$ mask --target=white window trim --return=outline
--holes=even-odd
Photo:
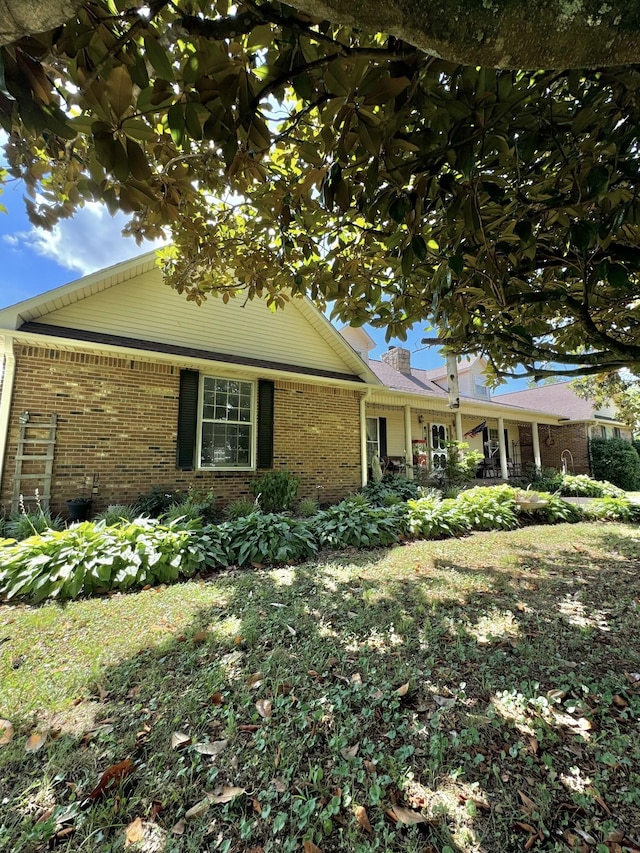
[[[367,415],[366,420],[376,420],[376,451],[380,457],[380,420],[379,416],[371,415]],[[372,443],[369,439],[367,431],[366,437],[367,453],[367,458],[369,455],[369,447]],[[371,461],[372,460],[368,459],[368,465],[371,465]]]
[[[197,442],[197,469],[205,471],[232,472],[255,471],[257,456],[257,401],[256,382],[250,379],[226,376],[219,374],[203,374],[199,377]],[[251,427],[251,455],[250,464],[246,466],[230,466],[202,465],[202,440],[204,385],[206,379],[218,379],[226,381],[247,383],[251,385],[251,417],[249,423]],[[223,423],[222,421],[211,421],[206,422]]]

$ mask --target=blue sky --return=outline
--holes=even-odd
[[[14,181],[5,185],[0,201],[7,209],[7,213],[0,213],[0,308],[18,302],[66,283],[94,271],[149,250],[151,243],[139,247],[133,239],[123,237],[121,231],[126,219],[121,215],[112,218],[104,206],[92,205],[78,211],[73,218],[62,222],[50,232],[34,228],[27,219],[23,197],[23,185]],[[427,369],[441,364],[442,360],[434,347],[425,348],[420,342],[425,335],[425,324],[417,324],[409,331],[407,342],[395,341],[389,342],[412,350],[412,366]],[[383,331],[365,327],[378,346],[370,355],[376,359],[388,348]],[[513,390],[526,386],[525,382],[511,383],[502,387],[500,391]]]

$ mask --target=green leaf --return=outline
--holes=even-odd
[[[425,260],[427,256],[427,245],[424,239],[421,235],[417,234],[412,237],[411,243],[411,247],[417,259],[421,262]]]
[[[627,271],[621,264],[613,263],[608,266],[606,274],[608,282],[612,287],[619,288],[625,288],[629,286],[629,279]]]
[[[457,275],[462,275],[464,268],[464,257],[461,255],[454,255],[448,259],[448,265],[452,272],[453,272]]]
[[[169,81],[174,81],[174,74],[168,54],[161,46],[155,36],[148,32],[144,38],[145,51],[151,64],[159,76],[163,79]]]
[[[109,103],[117,119],[120,120],[131,105],[133,94],[133,83],[127,69],[124,65],[117,65],[111,72],[105,84],[105,89]]]

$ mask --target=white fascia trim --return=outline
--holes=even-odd
[[[208,373],[232,377],[261,377],[294,381],[299,383],[336,386],[363,391],[371,385],[362,381],[346,380],[249,365],[239,365],[224,361],[216,361],[207,359],[126,347],[121,347],[76,339],[52,336],[40,337],[36,334],[16,331],[8,331],[5,336],[16,343],[44,348],[49,348],[72,352],[92,352],[96,354],[116,358],[133,358],[144,362],[169,364],[179,367],[191,367]]]
[[[8,436],[16,363],[13,348],[13,339],[8,335],[2,342],[2,359],[3,363],[2,388],[0,395],[0,486],[1,488]]]

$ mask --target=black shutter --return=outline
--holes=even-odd
[[[181,369],[178,410],[177,445],[177,467],[183,470],[192,470],[195,466],[196,442],[198,415],[199,371]]]
[[[379,454],[380,458],[387,458],[387,419],[384,417],[379,417],[379,435],[380,447]]]
[[[257,443],[257,469],[273,468],[273,433],[274,411],[274,382],[267,380],[259,380],[258,384]]]
[[[489,442],[489,430],[485,427],[482,432],[483,449],[484,457],[489,459],[490,454],[488,442]]]
[[[510,459],[509,448],[508,435],[508,431],[505,427],[504,432],[504,442],[506,450],[506,455],[508,461]]]

